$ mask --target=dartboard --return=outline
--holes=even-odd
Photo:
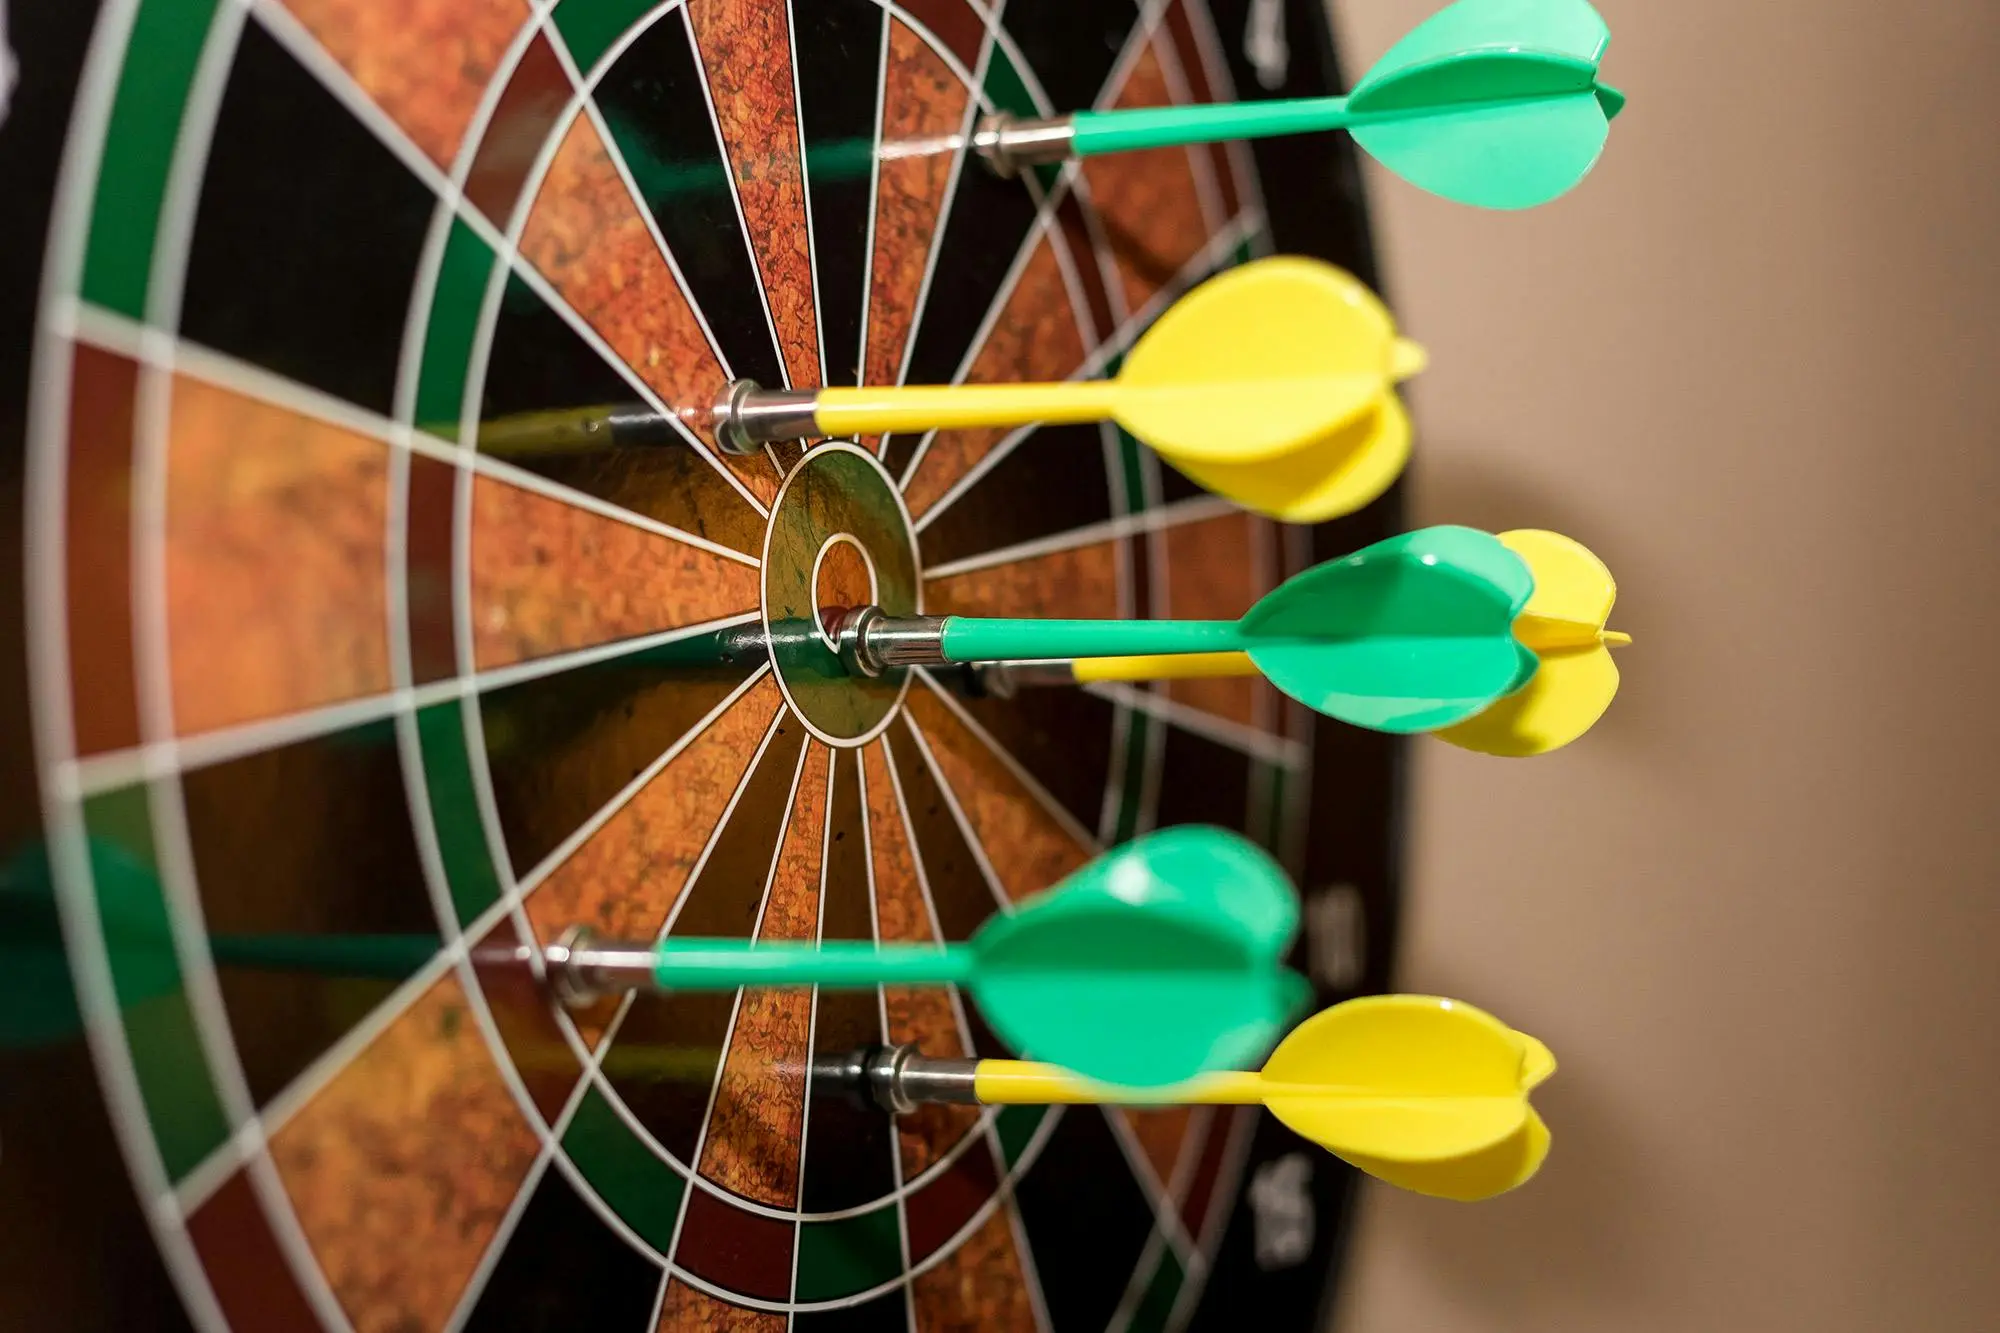
[[[1319,0],[106,0],[14,14],[21,78],[6,127],[8,389],[9,547],[26,562],[5,603],[27,660],[6,706],[23,795],[5,815],[10,856],[42,857],[67,961],[46,983],[75,1013],[6,1054],[0,1209],[30,1268],[3,1280],[43,1327],[1130,1329],[1317,1326],[1346,1224],[1352,1175],[1255,1108],[951,1107],[890,1116],[829,1074],[849,1052],[900,1042],[943,1056],[1007,1053],[950,989],[659,995],[565,1006],[545,982],[542,950],[580,927],[619,939],[956,941],[1112,845],[1171,824],[1218,824],[1270,847],[1306,894],[1301,957],[1326,1000],[1380,987],[1394,918],[1395,748],[1314,717],[1252,678],[999,692],[945,669],[852,679],[760,646],[865,602],[904,614],[1232,618],[1289,574],[1392,532],[1394,498],[1331,526],[1281,527],[1204,493],[1111,424],[894,434],[726,452],[707,424],[724,387],[1006,382],[1102,376],[1176,296],[1228,266],[1275,251],[1321,257],[1372,279],[1355,162],[1327,135],[1145,152],[1003,175],[967,148],[982,116],[1319,94],[1339,85]],[[351,966],[246,964],[245,938]]]

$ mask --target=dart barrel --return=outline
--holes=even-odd
[[[994,173],[1003,178],[1013,178],[1024,167],[1064,161],[1071,155],[1075,139],[1074,118],[1066,116],[1048,119],[1021,120],[1003,111],[982,117],[975,130],[972,142],[974,150]]]
[[[657,948],[637,942],[600,940],[590,928],[577,925],[542,950],[550,986],[558,999],[571,1008],[586,1008],[612,995],[656,988]]]

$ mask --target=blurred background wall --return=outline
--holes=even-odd
[[[1466,997],[1550,1042],[1563,1068],[1537,1099],[1556,1134],[1552,1160],[1530,1188],[1493,1204],[1464,1208],[1373,1189],[1365,1201],[1342,1333],[1963,1330],[2000,1328],[2000,609],[2000,11],[1994,0],[1598,0],[1616,35],[1605,76],[1633,96],[1600,171],[1570,199],[1526,215],[1486,216],[1429,198],[1376,171],[1373,195],[1392,300],[1434,361],[1411,395],[1422,428],[1413,490],[1417,520],[1560,528],[1606,556],[1621,582],[1624,692],[1604,725],[1572,752],[1515,765],[1424,743],[1416,748],[1411,910],[1400,963],[1402,987]],[[1335,0],[1352,71],[1377,57],[1433,0]]]

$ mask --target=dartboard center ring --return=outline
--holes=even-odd
[[[876,604],[880,595],[880,580],[868,548],[850,533],[840,532],[826,537],[814,559],[811,582],[819,614],[814,627],[819,637],[830,649],[839,650],[831,631],[840,613],[858,606]]]
[[[894,482],[873,453],[847,442],[829,441],[815,445],[789,473],[772,503],[762,553],[762,622],[771,650],[772,670],[791,709],[815,737],[833,746],[858,747],[886,729],[909,686],[908,671],[897,670],[872,679],[849,674],[827,632],[827,616],[863,603],[877,605],[893,616],[918,613],[920,576],[913,522]]]

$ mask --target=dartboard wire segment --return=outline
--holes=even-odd
[[[970,1056],[1008,1054],[954,995],[675,996],[597,1013],[550,1008],[533,947],[580,923],[633,936],[968,939],[988,917],[1143,828],[1205,821],[1299,842],[1308,808],[1382,797],[1386,756],[1336,778],[1172,718],[1198,714],[1296,740],[1299,717],[1255,681],[1172,682],[1168,720],[1085,693],[997,704],[828,674],[819,610],[901,597],[906,612],[1209,618],[1236,614],[1310,557],[1268,522],[1227,510],[1116,431],[944,432],[780,455],[795,483],[717,455],[698,415],[730,376],[865,383],[1054,380],[1113,363],[1168,294],[1271,245],[1262,208],[1310,249],[1325,200],[1260,191],[1255,172],[1301,158],[1198,147],[1068,168],[1069,189],[998,179],[957,151],[818,172],[814,146],[963,135],[977,114],[1232,94],[1242,62],[1204,43],[1242,25],[1190,0],[1159,7],[1072,3],[1057,22],[1022,0],[998,18],[963,1],[539,6],[427,0],[392,17],[323,0],[198,9],[145,0],[103,31],[48,278],[35,468],[52,519],[36,531],[35,698],[57,882],[119,1128],[180,1296],[206,1327],[244,1323],[257,1301],[299,1326],[601,1324],[787,1319],[1156,1328],[1193,1316],[1215,1274],[1251,1274],[1237,1184],[1284,1148],[1245,1113],[1015,1109],[890,1123],[813,1093],[807,1056],[870,1037]],[[219,940],[253,932],[428,937],[410,971],[372,978],[270,974],[227,960]],[[521,414],[608,405],[643,408],[678,444],[502,459],[486,426]],[[142,995],[135,957],[105,930],[105,844],[150,870],[140,903],[176,940],[168,986]],[[1388,892],[1385,833],[1301,863]],[[648,1081],[619,1056],[652,1049],[691,1053],[698,1078]],[[789,60],[788,79],[732,83],[746,50]],[[781,652],[741,654],[730,635],[753,616]],[[1347,1183],[1328,1176],[1307,1206],[1333,1207]]]
[[[641,373],[643,363],[604,344],[603,335],[568,303],[560,289],[560,267],[528,263],[517,247],[518,229],[530,216],[527,206],[574,137],[588,138],[603,189],[614,174],[630,193],[635,190],[616,143],[602,132],[577,136],[576,119],[596,115],[585,88],[574,81],[574,64],[563,65],[560,32],[546,23],[522,29],[519,61],[511,68],[501,66],[492,85],[498,104],[477,108],[465,131],[465,151],[447,179],[402,125],[383,113],[301,22],[278,4],[263,4],[258,16],[290,52],[335,90],[391,151],[451,205],[453,229],[443,257],[446,268],[463,268],[472,259],[451,252],[484,246],[505,263],[491,273],[495,293],[503,279],[527,284],[596,350],[634,393],[698,450],[755,509],[763,504],[749,486],[771,487],[778,474],[747,466],[732,470],[714,458]],[[650,213],[642,206],[634,208],[666,270],[650,275],[663,303],[684,306],[717,362],[727,364],[700,308],[691,304],[678,263],[660,241]],[[518,151],[496,154],[491,149],[504,135],[518,132],[537,146],[531,163],[517,160]],[[444,411],[423,414],[425,394],[419,381],[419,422],[432,420]],[[481,329],[491,329],[491,310],[476,322]],[[478,415],[467,410],[464,430],[471,431]],[[476,352],[473,372],[483,369],[484,352]],[[480,376],[464,375],[469,394]],[[511,224],[506,218],[510,207],[520,207]],[[470,229],[472,238],[457,236],[458,228]],[[560,126],[567,131],[537,136]],[[477,135],[488,130],[484,146]]]
[[[866,752],[860,770],[872,922],[876,938],[942,946],[947,942],[922,861],[911,856],[907,830],[911,821],[891,743],[886,739]],[[899,1149],[890,1156],[896,1189],[905,1193],[927,1172],[949,1164],[954,1156],[968,1150],[981,1153],[997,1179],[1008,1177],[1013,1162],[1030,1163],[1039,1153],[1039,1140],[1054,1127],[1055,1117],[1045,1117],[1026,1146],[1000,1138],[997,1116],[982,1111],[973,1116],[941,1107],[942,1113],[898,1125]],[[879,989],[878,1015],[884,1034],[928,1028],[949,1050],[974,1051],[976,1042],[963,999],[955,988],[927,1002],[918,991]],[[976,1213],[968,1224],[983,1233],[1003,1220],[1023,1268],[1038,1328],[1048,1325],[1015,1201],[1004,1192]],[[911,1232],[907,1210],[900,1220],[900,1242],[905,1267],[911,1264]],[[957,1143],[937,1155],[940,1129],[960,1131]],[[914,1009],[927,1004],[941,1021],[913,1023]]]
[[[544,15],[536,44],[526,48],[560,64],[567,81],[575,90],[575,101],[553,124],[568,127],[549,134],[541,146],[538,160],[521,184],[512,220],[507,224],[504,244],[508,253],[516,254],[532,211],[525,205],[556,165],[558,154],[572,149],[571,138],[583,133],[577,118],[587,118],[597,149],[635,204],[634,210],[672,278],[673,290],[664,299],[685,302],[717,365],[729,372],[730,362],[700,304],[694,300],[685,274],[663,236],[652,209],[648,208],[616,135],[611,132],[591,95],[596,77],[620,53],[614,48],[588,79],[580,72],[558,25]],[[724,469],[725,475],[761,512],[769,498],[767,492],[784,468],[775,451],[763,451],[773,468],[769,474],[751,462],[740,476],[736,469]],[[686,439],[696,439],[680,413],[667,412],[657,398],[658,390],[642,378],[637,381],[644,395]],[[467,395],[484,376],[487,348],[475,344],[474,365],[467,377]],[[489,307],[501,299],[507,272],[495,265],[487,295]],[[550,302],[588,337],[598,337],[596,330],[559,300]],[[629,359],[608,348],[598,349],[614,367],[624,373]],[[479,416],[468,396],[463,418],[469,431]],[[521,276],[531,283],[541,278],[541,270],[529,264],[520,268]],[[487,331],[495,327],[490,307],[480,325]],[[736,213],[741,232],[740,203]],[[733,176],[728,185],[734,195]]]

